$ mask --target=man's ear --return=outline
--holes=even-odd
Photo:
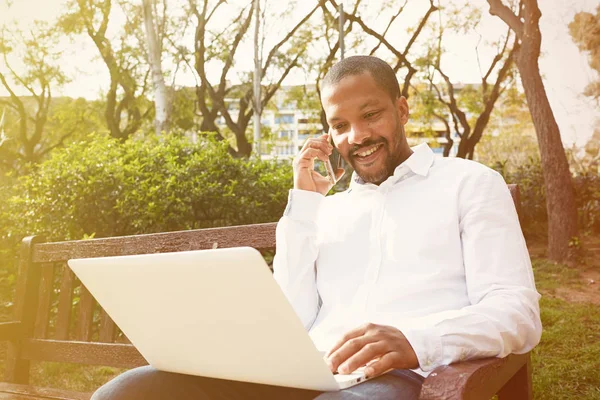
[[[407,101],[405,97],[404,96],[400,96],[396,101],[396,108],[398,109],[400,116],[400,120],[403,126],[404,125],[408,122],[409,113],[409,109]]]

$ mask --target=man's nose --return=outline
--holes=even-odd
[[[348,140],[349,144],[354,145],[360,145],[371,135],[366,127],[358,126],[353,126],[350,131],[349,133]]]

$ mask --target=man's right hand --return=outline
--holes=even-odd
[[[304,190],[317,192],[325,195],[334,186],[329,179],[323,176],[314,170],[314,160],[317,158],[324,162],[326,162],[334,147],[329,142],[329,135],[325,134],[317,138],[311,138],[307,140],[297,157],[293,160],[294,176],[294,189]],[[336,181],[340,179],[344,173],[344,168],[339,168],[336,172]]]

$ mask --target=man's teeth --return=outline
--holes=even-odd
[[[378,146],[373,147],[370,149],[366,151],[361,153],[357,153],[357,155],[361,157],[365,157],[375,152],[380,146],[381,145],[376,145]]]

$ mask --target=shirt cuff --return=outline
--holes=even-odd
[[[316,221],[319,208],[324,198],[320,193],[297,189],[291,189],[289,193],[287,206],[283,215],[295,220],[302,221]]]
[[[412,347],[417,357],[421,370],[426,372],[430,371],[439,366],[442,365],[443,356],[442,347],[442,341],[441,337],[435,333],[435,328],[430,328],[426,329],[414,329],[410,328],[400,329]]]

